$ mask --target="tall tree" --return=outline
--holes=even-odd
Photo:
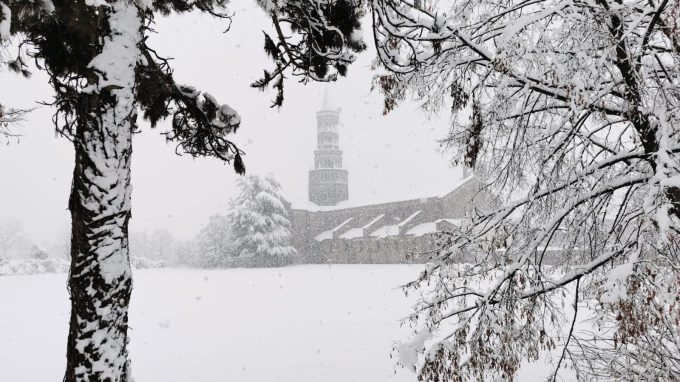
[[[290,222],[288,218],[288,208],[285,200],[280,193],[280,185],[274,178],[251,175],[239,179],[240,194],[231,204],[231,210],[228,216],[235,239],[233,252],[235,256],[255,258],[262,261],[266,264],[276,265],[281,263],[285,258],[295,254],[296,250],[290,245]]]
[[[680,3],[666,0],[615,1],[497,0],[443,2],[388,0],[372,0],[372,16],[379,64],[387,73],[376,76],[376,84],[385,95],[386,113],[410,94],[422,99],[428,111],[449,107],[453,112],[451,132],[446,141],[461,150],[461,159],[487,181],[489,189],[504,197],[504,206],[477,214],[471,231],[443,236],[432,266],[407,288],[421,289],[424,296],[411,318],[420,330],[413,347],[421,356],[415,364],[421,380],[478,380],[488,377],[513,378],[522,360],[536,360],[541,349],[560,349],[552,380],[569,361],[582,379],[676,380],[680,378],[680,349],[679,254],[680,180],[678,163],[680,119]],[[587,335],[573,329],[576,323],[596,311],[601,330]],[[467,266],[458,264],[464,259],[475,259]]]
[[[132,150],[132,135],[137,129],[137,109],[153,126],[166,117],[173,123],[165,138],[178,145],[178,151],[195,156],[211,156],[232,163],[237,173],[243,173],[242,152],[227,138],[240,126],[241,120],[236,111],[227,105],[220,105],[211,95],[175,82],[168,60],[158,55],[148,44],[146,38],[155,15],[199,11],[229,21],[226,0],[87,0],[78,2],[59,0],[0,0],[1,38],[16,37],[19,51],[9,64],[17,71],[27,71],[27,58],[34,58],[47,73],[54,92],[55,124],[58,132],[73,141],[76,155],[69,205],[72,219],[71,266],[69,281],[71,312],[65,381],[131,381],[127,350],[128,308],[132,285],[128,245],[128,225],[131,213],[130,165]],[[347,0],[283,0],[263,3],[266,11],[273,15],[279,15],[291,25],[290,35],[297,36],[305,43],[292,46],[282,32],[272,48],[270,40],[265,48],[270,54],[279,49],[294,57],[322,57],[314,63],[332,69],[320,75],[311,73],[313,68],[295,61],[282,68],[311,79],[330,80],[341,63],[351,62],[353,45],[348,44],[353,28],[345,28],[346,21],[334,13],[339,4],[347,4]],[[283,88],[283,71],[276,86]],[[341,17],[357,17],[356,13],[343,13]],[[322,53],[337,50],[338,56]],[[27,54],[23,47],[31,47]]]

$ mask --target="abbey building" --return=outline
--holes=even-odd
[[[349,192],[348,169],[343,168],[343,153],[339,143],[340,125],[340,110],[332,106],[326,93],[321,109],[316,113],[317,129],[317,145],[314,155],[313,169],[309,171],[309,187],[308,204],[291,206],[291,229],[293,244],[305,262],[332,263],[397,263],[426,261],[424,253],[435,249],[434,233],[453,229],[458,226],[469,224],[474,209],[482,209],[491,202],[491,196],[482,191],[479,180],[470,174],[466,174],[451,187],[440,194],[420,195],[416,198],[392,201],[376,204],[361,204],[354,202]]]

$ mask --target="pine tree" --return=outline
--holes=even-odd
[[[239,179],[240,194],[232,203],[229,215],[232,233],[236,239],[234,251],[235,256],[255,258],[259,262],[272,265],[281,263],[288,257],[295,255],[296,251],[290,244],[290,223],[285,199],[279,194],[280,186],[273,177],[246,176]]]
[[[57,132],[73,142],[76,154],[69,208],[72,220],[70,285],[71,311],[65,382],[83,381],[124,382],[131,380],[127,354],[128,334],[128,309],[132,286],[128,239],[128,226],[131,215],[130,167],[132,151],[132,135],[137,129],[137,109],[153,127],[166,118],[172,123],[166,138],[177,145],[177,151],[194,156],[210,156],[233,164],[237,173],[245,173],[241,151],[228,137],[242,124],[238,113],[228,105],[218,103],[211,95],[175,82],[169,62],[148,45],[147,36],[156,15],[199,11],[229,22],[231,13],[226,9],[227,0],[95,0],[75,1],[53,0],[0,0],[0,39],[14,38],[20,51],[6,64],[11,69],[28,76],[28,60],[36,60],[39,68],[46,71],[55,94],[53,105],[56,111],[53,119]],[[326,81],[334,79],[335,73],[344,74],[345,66],[353,60],[352,52],[361,47],[349,42],[356,28],[358,12],[336,12],[337,4],[348,4],[346,0],[280,0],[265,6],[277,29],[290,24],[288,29],[279,34],[273,47],[290,57],[314,57],[314,66],[308,65],[306,60],[277,60],[276,86],[282,99],[283,71],[308,79]],[[269,41],[266,50],[271,54],[275,53]]]

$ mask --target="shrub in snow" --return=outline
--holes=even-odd
[[[48,259],[49,256],[46,250],[36,245],[33,245],[31,249],[31,257],[35,259],[43,260]]]
[[[131,266],[136,269],[140,269],[161,268],[166,266],[165,261],[161,260],[156,260],[145,257],[139,257],[132,255],[131,258]]]
[[[234,247],[234,255],[242,258],[246,257],[257,258],[258,264],[263,260],[268,260],[263,264],[270,265],[279,265],[283,263],[285,258],[295,255],[296,251],[290,244],[290,223],[285,199],[279,194],[280,186],[271,176],[266,177],[252,176],[241,177],[238,183],[241,190],[240,194],[232,203],[232,209],[228,215],[231,222],[231,231],[235,238]]]
[[[0,276],[27,275],[32,275],[50,273],[67,273],[69,268],[69,263],[64,260],[56,258],[51,258],[39,259],[32,258],[28,259],[0,262]]]
[[[4,260],[0,256],[0,276],[27,275],[35,275],[49,273],[68,273],[70,265],[69,261],[63,259],[50,257],[41,259],[35,258],[30,258],[10,261]],[[164,260],[156,260],[143,257],[131,256],[131,263],[132,267],[138,269],[159,268],[167,266]]]

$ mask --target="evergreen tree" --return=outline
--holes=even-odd
[[[232,163],[237,173],[245,173],[241,150],[227,138],[240,126],[241,119],[235,110],[218,102],[208,94],[175,82],[169,62],[148,45],[147,37],[155,15],[198,11],[229,21],[226,0],[92,0],[76,1],[54,0],[0,0],[0,40],[14,38],[20,51],[7,63],[9,68],[28,76],[28,58],[37,61],[39,68],[46,71],[54,91],[55,125],[58,132],[73,142],[76,154],[69,208],[72,217],[71,264],[69,283],[71,310],[65,382],[82,381],[125,382],[131,380],[127,354],[128,334],[128,308],[132,286],[128,241],[128,225],[131,214],[130,164],[132,151],[132,135],[137,129],[137,109],[153,127],[167,117],[172,123],[166,138],[178,145],[178,152],[196,156],[211,156]],[[352,51],[362,48],[351,41],[359,13],[346,11],[348,0],[282,0],[260,4],[271,16],[277,30],[277,38],[267,40],[266,51],[277,58],[277,72],[258,85],[263,88],[271,82],[279,91],[277,98],[282,98],[284,70],[311,80],[333,80],[335,73],[344,74],[346,64],[353,60]],[[277,56],[276,51],[285,52],[287,60]],[[311,66],[306,57],[314,58]]]
[[[296,250],[290,245],[290,223],[285,199],[279,194],[280,186],[273,177],[246,176],[239,179],[240,194],[232,203],[229,218],[232,224],[231,229],[235,239],[234,255],[254,258],[267,264],[280,264],[285,258],[296,254]]]

